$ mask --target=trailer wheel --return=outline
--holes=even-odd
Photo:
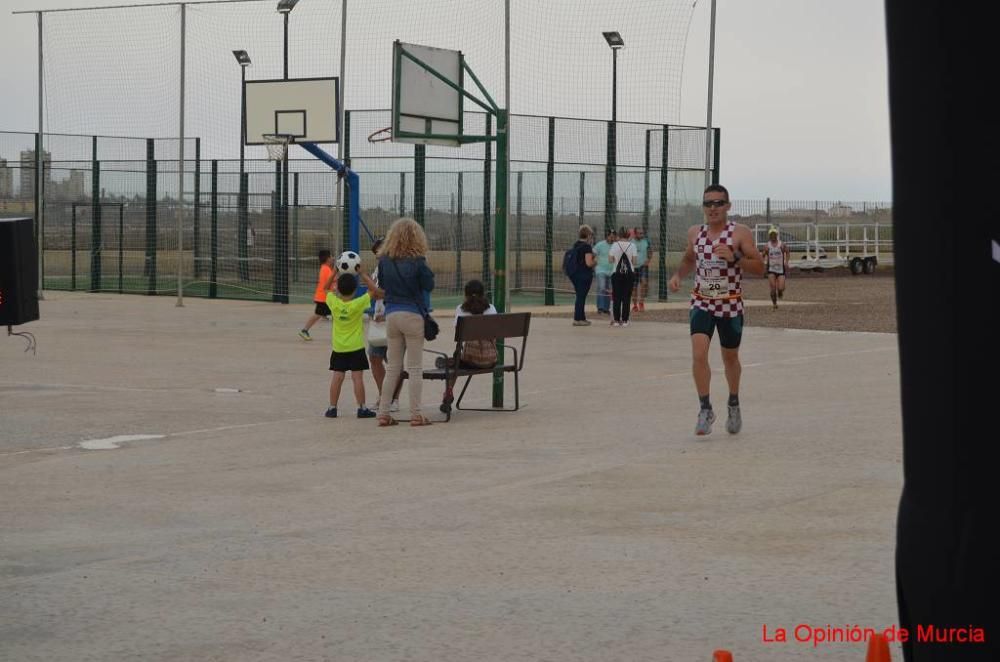
[[[876,266],[876,262],[874,258],[866,258],[864,261],[864,274],[873,274]]]
[[[849,265],[850,271],[852,275],[857,275],[861,274],[864,270],[864,261],[859,257],[855,257],[850,260]]]

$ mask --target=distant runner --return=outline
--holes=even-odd
[[[764,249],[766,253],[766,271],[770,287],[770,295],[774,309],[778,308],[777,300],[783,298],[786,282],[786,278],[789,268],[789,248],[780,240],[778,230],[772,226],[769,230],[769,240]]]

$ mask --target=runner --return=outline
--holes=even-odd
[[[764,265],[749,228],[729,220],[730,199],[727,189],[720,185],[711,185],[705,189],[703,196],[703,212],[706,223],[688,228],[687,247],[681,263],[669,282],[670,291],[677,292],[684,276],[696,270],[696,281],[690,308],[690,328],[693,358],[693,376],[701,406],[695,431],[695,435],[709,435],[715,416],[710,400],[711,371],[707,355],[714,330],[718,327],[722,354],[729,391],[727,431],[734,435],[740,431],[742,423],[739,399],[741,369],[739,354],[743,325],[742,277],[743,271],[756,275],[764,275]]]
[[[769,231],[769,242],[765,245],[766,255],[767,273],[770,289],[770,295],[774,309],[778,308],[777,300],[783,297],[789,265],[789,248],[780,240],[777,228],[771,227]]]

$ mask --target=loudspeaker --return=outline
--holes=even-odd
[[[33,220],[29,218],[0,219],[0,326],[15,326],[39,319],[39,308],[37,295],[38,285],[38,267],[36,246],[33,236]]]

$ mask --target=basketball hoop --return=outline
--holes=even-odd
[[[371,133],[368,137],[368,141],[371,143],[383,142],[391,140],[392,136],[391,127],[386,127]]]
[[[281,161],[287,159],[288,146],[293,137],[291,134],[262,134],[268,154],[268,159],[272,161]]]

